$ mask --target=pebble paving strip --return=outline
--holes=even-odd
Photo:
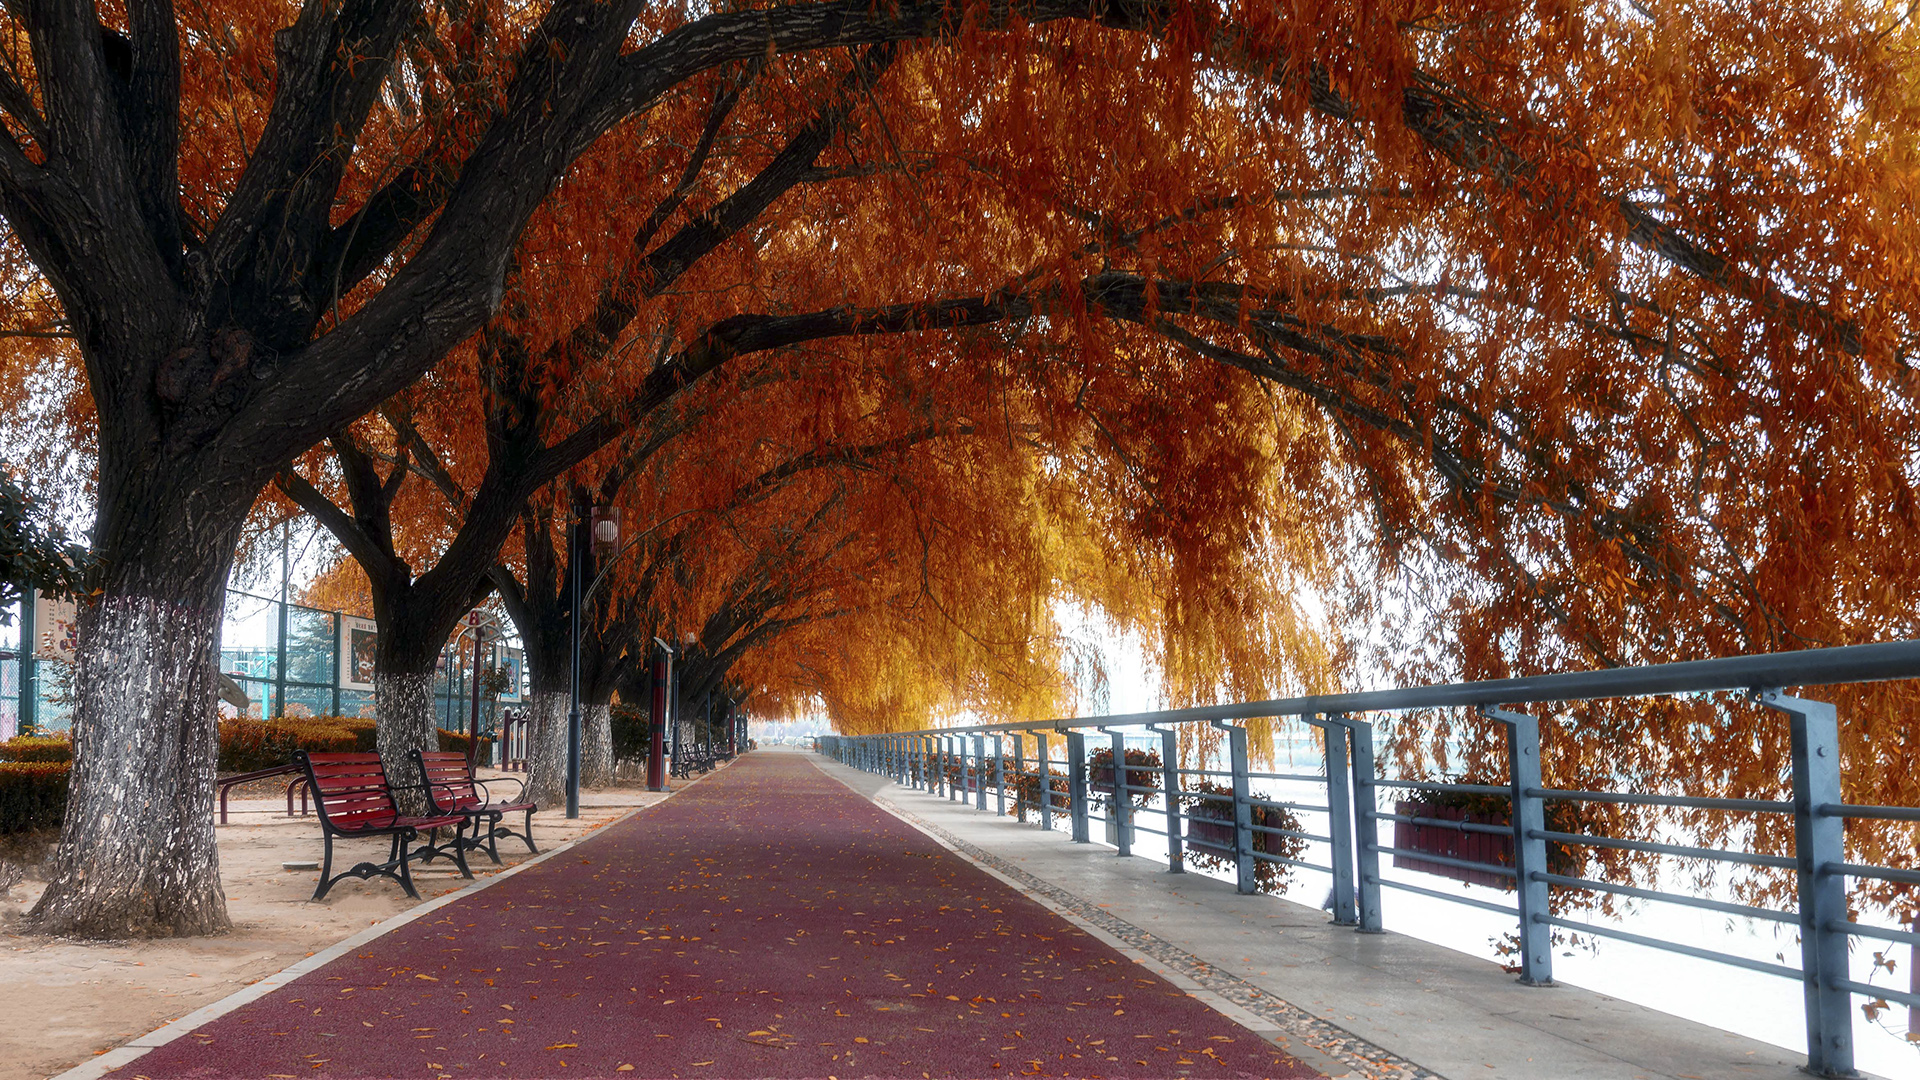
[[[1104,1077],[1287,1078],[1318,1075],[1086,932],[820,772],[802,755],[756,754],[548,861],[436,911],[131,1063],[114,1075],[152,1078],[545,1077],[763,1078]]]
[[[933,834],[970,859],[1018,882],[1023,891],[1042,897],[1081,920],[1159,962],[1206,989],[1269,1022],[1287,1035],[1346,1065],[1369,1080],[1445,1080],[1439,1075],[1284,1001],[1126,921],[1120,919],[1086,899],[1036,877],[1020,867],[966,841],[897,804],[882,799],[884,804]]]

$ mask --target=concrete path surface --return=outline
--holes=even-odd
[[[1001,1077],[1302,1077],[1318,1075],[1179,988],[829,777],[805,754],[758,753],[556,857],[433,912],[132,1062],[113,1075],[165,1078],[534,1077],[866,1078]]]

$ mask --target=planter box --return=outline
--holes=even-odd
[[[1156,758],[1137,750],[1129,750],[1126,759],[1126,776],[1130,797],[1138,802],[1143,802],[1158,790],[1162,769]],[[1109,752],[1103,760],[1088,761],[1087,770],[1089,788],[1094,794],[1114,794],[1114,770]]]
[[[1231,858],[1235,851],[1235,830],[1232,820],[1218,820],[1195,817],[1186,822],[1185,834],[1188,844],[1197,844],[1196,850]],[[1219,805],[1230,810],[1230,806],[1223,803]]]
[[[1451,858],[1507,866],[1514,863],[1513,835],[1461,831],[1450,828],[1395,821],[1392,847]],[[1394,867],[1442,876],[1463,882],[1499,888],[1511,888],[1514,879],[1494,872],[1444,865],[1415,857],[1396,854],[1393,858]],[[1400,801],[1395,803],[1395,814],[1406,816],[1497,826],[1510,826],[1510,819],[1505,815],[1472,814],[1461,810],[1419,802]]]
[[[1116,823],[1111,817],[1103,819],[1106,843],[1115,847],[1119,846],[1120,831]],[[1127,835],[1130,846],[1137,841],[1137,825],[1130,821],[1127,830]]]

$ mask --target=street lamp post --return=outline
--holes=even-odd
[[[666,752],[668,697],[672,648],[659,638],[655,637],[656,654],[653,663],[651,685],[650,733],[648,767],[648,786],[650,791],[664,791],[667,787]]]
[[[568,762],[566,788],[566,818],[578,819],[582,749],[581,686],[581,659],[582,579],[588,557],[617,549],[619,530],[619,509],[612,507],[593,507],[589,518],[585,502],[583,498],[577,502],[570,535],[569,578],[571,597],[570,633],[571,643],[571,685],[568,730]],[[583,529],[588,531],[588,538],[582,536]]]

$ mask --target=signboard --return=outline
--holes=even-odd
[[[73,600],[54,599],[36,592],[34,617],[35,635],[33,654],[35,659],[72,663],[76,660],[77,640],[77,611]]]
[[[373,620],[342,614],[339,684],[344,689],[370,691],[374,689],[375,658],[377,643],[377,625]]]
[[[497,700],[503,703],[519,703],[522,699],[522,686],[525,667],[523,649],[501,649],[499,663],[507,675],[506,689],[501,692]]]

